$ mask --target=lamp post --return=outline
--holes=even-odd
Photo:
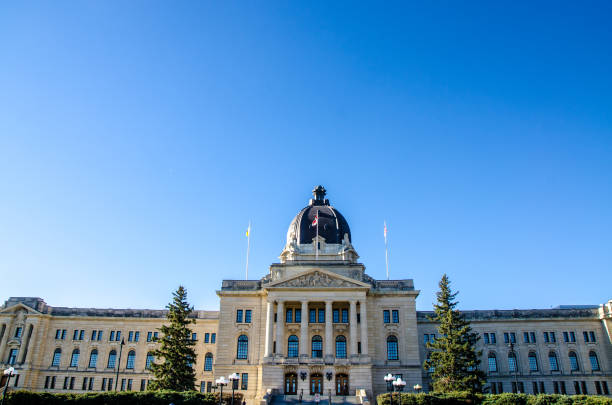
[[[119,358],[117,364],[116,378],[115,385],[115,391],[119,390],[118,389],[119,375],[119,371],[123,347],[125,344],[124,338],[122,338],[120,345],[120,349]]]
[[[226,380],[224,376],[221,376],[220,378],[216,380],[216,384],[218,388],[219,386],[220,392],[219,401],[219,405],[222,405],[222,395],[223,387],[227,385],[228,384],[228,380]]]
[[[397,390],[399,393],[399,405],[401,405],[401,393],[403,390],[406,384],[406,382],[399,377],[392,383],[396,391]]]
[[[384,380],[386,381],[387,387],[387,391],[390,392],[390,405],[393,405],[393,382],[395,379],[393,375],[389,373],[390,374],[385,375]]]
[[[3,393],[1,404],[4,405],[5,398],[11,377],[15,375],[15,371],[13,367],[9,367],[8,369],[4,370],[3,374],[8,377],[7,378],[6,384],[4,388]]]
[[[517,377],[518,361],[515,350],[514,349],[514,343],[511,341],[508,346],[509,346],[510,352],[513,356],[515,362],[514,367],[514,377],[517,393],[520,393],[520,389],[519,389]]]
[[[234,373],[228,376],[228,378],[232,384],[232,398],[231,405],[234,405],[234,391],[236,387],[238,381],[240,377],[239,376],[237,373]]]
[[[418,394],[422,388],[418,383],[417,384],[413,386],[413,390]]]

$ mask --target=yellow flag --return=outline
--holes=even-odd
[[[250,231],[250,223],[249,226],[246,231],[246,237],[249,237]]]

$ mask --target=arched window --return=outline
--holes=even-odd
[[[96,368],[97,364],[98,353],[97,349],[93,349],[90,354],[89,365],[88,367],[91,368]]]
[[[79,349],[74,349],[72,353],[71,358],[70,367],[77,367],[80,355],[80,353]]]
[[[336,338],[336,357],[339,358],[346,358],[347,356],[346,343],[346,337],[341,335]]]
[[[134,369],[135,357],[136,355],[134,350],[130,350],[127,357],[126,368],[127,369]]]
[[[590,351],[589,353],[589,357],[592,369],[592,371],[600,371],[600,367],[596,353],[594,351]]]
[[[398,340],[396,336],[390,335],[387,339],[387,359],[390,360],[398,360]]]
[[[154,361],[154,357],[152,353],[150,352],[148,352],[146,356],[146,360],[145,369],[149,370],[150,368],[151,370],[151,366]]]
[[[248,355],[248,337],[245,335],[240,335],[238,339],[237,346],[237,359],[247,359]]]
[[[537,357],[535,352],[530,352],[528,356],[528,359],[530,371],[538,371],[539,367],[538,366]]]
[[[551,371],[559,371],[557,356],[555,352],[550,352],[548,356],[550,368]]]
[[[578,371],[579,369],[579,365],[576,353],[572,351],[570,351],[569,354],[570,367],[571,371]]]
[[[508,361],[509,371],[513,373],[517,371],[517,361],[516,354],[512,352],[508,354]]]
[[[53,354],[53,357],[51,366],[55,367],[59,367],[60,366],[61,354],[61,350],[60,348],[56,348]]]
[[[295,335],[291,335],[288,339],[288,346],[287,344],[288,352],[288,357],[293,358],[294,358],[298,357],[299,351],[299,340],[297,336]]]
[[[317,335],[314,335],[312,339],[312,358],[322,358],[322,340],[321,336]]]
[[[204,371],[212,371],[213,360],[213,356],[212,353],[206,353],[206,356],[204,356]]]
[[[496,372],[498,371],[497,364],[496,355],[493,353],[489,353],[488,358],[488,368],[489,372]]]
[[[111,350],[108,357],[107,368],[109,368],[114,369],[116,364],[116,352],[115,350]]]

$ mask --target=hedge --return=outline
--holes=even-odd
[[[572,396],[562,395],[549,395],[543,394],[535,395],[503,393],[505,394],[472,394],[465,392],[458,392],[447,394],[436,394],[422,393],[418,394],[406,393],[402,393],[401,398],[401,405],[499,405],[612,405],[612,398],[597,396],[576,395]],[[382,394],[377,397],[377,405],[390,405],[389,394]],[[397,392],[393,397],[393,405],[400,405]]]
[[[219,401],[219,394],[192,392],[156,391],[134,392],[108,392],[77,394],[60,394],[40,392],[20,391],[15,391],[7,394],[5,405],[128,405],[168,405],[172,403],[176,405],[217,405]],[[234,396],[234,405],[241,405],[243,397],[238,391]],[[231,393],[223,393],[223,401],[225,405],[231,405]]]

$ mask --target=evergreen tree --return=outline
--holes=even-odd
[[[170,325],[164,325],[159,329],[162,335],[159,348],[152,353],[160,363],[154,362],[151,366],[151,370],[156,379],[150,382],[149,389],[158,390],[165,389],[179,391],[195,390],[195,374],[192,365],[196,357],[193,347],[195,343],[192,339],[192,332],[188,326],[196,321],[188,317],[194,309],[187,303],[187,293],[183,286],[179,287],[173,294],[173,301],[167,305],[168,312],[167,317]]]
[[[480,338],[477,333],[472,332],[469,321],[466,321],[460,311],[455,309],[458,303],[455,299],[458,293],[451,290],[449,279],[445,273],[439,283],[440,290],[437,294],[437,304],[434,304],[435,316],[428,318],[439,324],[438,331],[435,341],[427,343],[427,348],[432,350],[430,355],[423,365],[426,371],[432,370],[433,390],[437,392],[467,391],[474,392],[482,392],[483,385],[486,381],[485,375],[479,368],[481,352],[475,351],[475,344]]]

